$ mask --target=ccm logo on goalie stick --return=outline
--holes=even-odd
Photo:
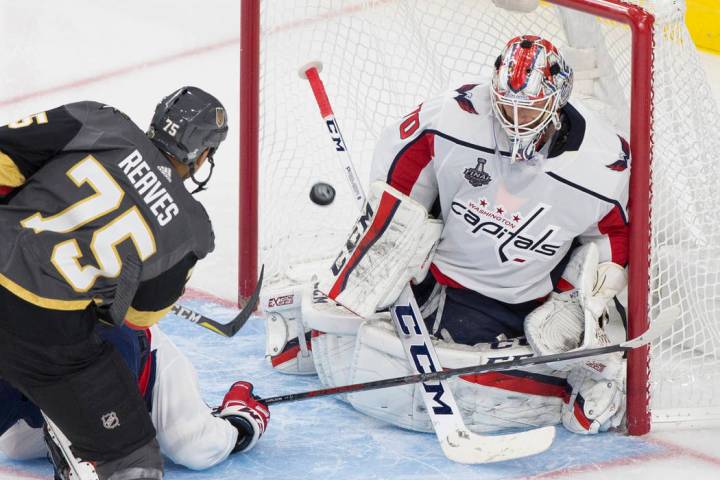
[[[415,366],[418,373],[438,372],[434,363],[428,347],[422,340],[422,337],[415,336],[421,334],[420,326],[412,308],[410,305],[397,305],[392,308],[397,318],[403,334],[407,336],[414,336],[413,340],[421,342],[410,346],[410,352]],[[432,400],[438,405],[432,407],[435,414],[442,415],[453,415],[452,409],[449,405],[442,401],[442,397],[445,393],[443,385],[440,381],[431,383],[423,381],[422,386],[426,393],[432,395]],[[410,331],[411,327],[415,335],[411,334]]]
[[[370,204],[366,202],[365,211],[356,222],[344,246],[344,248],[337,256],[331,268],[331,270],[334,276],[338,276],[341,272],[345,264],[365,232],[367,231],[374,213]]]
[[[345,151],[347,150],[344,143],[344,140],[341,134],[334,118],[325,121],[332,140],[335,144],[336,151]]]

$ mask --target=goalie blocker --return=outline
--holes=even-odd
[[[267,335],[266,353],[274,368],[284,373],[295,374],[315,373],[315,366],[312,360],[311,329],[303,325],[303,317],[308,316],[315,317],[320,325],[318,330],[354,334],[359,326],[358,318],[369,318],[379,309],[388,307],[399,295],[402,289],[410,280],[419,281],[427,274],[433,250],[442,230],[442,221],[428,218],[428,212],[422,205],[383,182],[374,182],[370,189],[370,195],[343,248],[319,282],[314,276],[311,285],[265,292],[261,299],[261,307],[266,315]],[[347,308],[327,304],[330,298]]]
[[[430,218],[424,206],[383,182],[374,182],[370,187],[370,193],[364,208],[342,250],[335,259],[328,272],[321,276],[320,289],[330,298],[362,317],[368,317],[378,310],[389,307],[398,297],[404,286],[410,281],[420,282],[427,274],[434,249],[442,231],[442,221]]]

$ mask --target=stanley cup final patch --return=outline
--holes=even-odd
[[[479,187],[484,186],[490,183],[492,179],[488,173],[484,171],[484,167],[487,162],[485,159],[478,157],[476,166],[467,168],[464,171],[464,176],[467,181],[474,187]]]

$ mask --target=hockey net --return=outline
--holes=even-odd
[[[250,282],[255,254],[265,266],[266,286],[300,283],[338,250],[355,218],[356,209],[306,81],[297,76],[299,66],[317,59],[325,66],[322,74],[342,132],[361,179],[367,177],[374,144],[383,126],[410,112],[421,101],[447,89],[488,78],[495,58],[508,38],[527,33],[546,36],[562,50],[577,73],[573,98],[582,98],[604,114],[633,142],[633,182],[630,202],[646,203],[651,186],[650,214],[639,205],[640,216],[632,217],[635,246],[631,250],[631,279],[635,265],[635,286],[630,288],[630,323],[642,330],[645,311],[650,321],[665,307],[679,305],[683,316],[670,333],[650,347],[650,377],[647,373],[647,356],[640,352],[631,359],[633,372],[629,378],[628,423],[632,434],[647,431],[648,388],[653,421],[720,419],[720,224],[717,220],[720,209],[720,163],[713,157],[720,149],[715,123],[720,117],[684,22],[684,0],[555,0],[537,5],[531,0],[307,0],[300,2],[260,2],[260,19],[258,181],[246,186],[249,192],[258,187],[259,226],[256,230],[244,210],[241,224],[250,225],[240,238],[251,238],[244,269]],[[633,43],[630,26],[583,12],[592,12],[613,18],[628,5],[640,6],[655,17],[649,52]],[[334,203],[323,207],[309,201],[310,187],[320,180],[333,185],[337,192]],[[251,95],[252,85],[252,55],[243,56],[243,95]],[[636,90],[635,115],[631,117],[632,84],[640,81],[640,66],[652,75],[645,89]],[[251,34],[253,10],[243,10],[243,35]],[[244,130],[253,128],[253,109],[244,109]],[[651,179],[643,178],[641,164],[652,158]],[[652,142],[639,140],[643,129],[651,131]],[[650,249],[641,236],[650,224]],[[256,251],[251,239],[257,233],[259,246]],[[527,12],[497,7],[503,3]],[[574,5],[583,11],[572,10],[561,5]]]

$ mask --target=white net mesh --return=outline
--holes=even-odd
[[[355,218],[356,206],[340,170],[308,83],[297,75],[299,66],[318,59],[325,65],[322,75],[339,124],[360,177],[367,178],[374,142],[384,126],[411,111],[419,102],[444,90],[489,76],[492,64],[506,40],[518,34],[535,34],[547,37],[563,51],[576,72],[575,98],[581,96],[610,118],[626,136],[629,129],[630,44],[628,27],[543,3],[531,13],[511,12],[497,7],[491,0],[307,0],[294,2],[266,2],[262,3],[260,193],[260,259],[266,266],[267,284],[274,285],[302,282],[317,265],[336,253]],[[691,41],[682,22],[683,0],[634,0],[657,14],[654,91],[653,240],[651,264],[651,315],[667,305],[681,305],[684,317],[674,332],[652,348],[653,409],[664,417],[670,407],[677,413],[691,407],[709,410],[720,405],[720,318],[720,232],[716,218],[719,205],[720,166],[710,155],[720,150],[720,141],[713,124],[720,118]],[[332,184],[338,192],[335,201],[325,208],[311,203],[308,192],[318,180]]]
[[[654,140],[653,179],[650,312],[651,318],[666,306],[679,305],[683,315],[671,333],[651,348],[651,402],[655,420],[689,420],[701,418],[720,418],[720,225],[718,221],[720,166],[714,157],[720,146],[720,140],[713,119],[719,119],[718,110],[687,30],[682,22],[668,22],[655,29]],[[680,2],[667,2],[666,8]]]

